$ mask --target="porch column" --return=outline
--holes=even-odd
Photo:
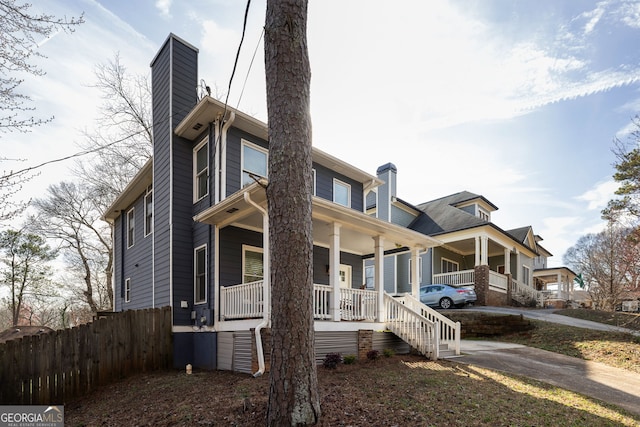
[[[558,298],[561,299],[567,299],[565,295],[566,290],[565,288],[565,284],[562,280],[562,277],[560,273],[557,273],[556,282],[557,280],[558,288]]]
[[[481,258],[480,260],[481,264],[479,265],[488,265],[488,236],[481,236]]]
[[[476,267],[480,265],[480,257],[481,251],[480,238],[481,237],[477,236],[474,238],[475,244],[475,262],[474,266]]]
[[[511,252],[509,248],[504,248],[504,273],[505,275],[509,275],[511,274],[510,265],[510,252]]]
[[[375,271],[375,290],[377,291],[378,315],[377,322],[383,322],[386,317],[384,301],[384,236],[376,236],[374,239],[375,246],[374,247]]]
[[[412,286],[411,289],[412,296],[417,299],[421,298],[419,294],[420,290],[419,275],[419,266],[420,268],[419,259],[419,248],[413,248],[411,251],[411,262],[412,266],[411,273],[411,278],[410,278]]]
[[[329,259],[329,282],[332,289],[331,306],[330,304],[331,318],[332,320],[338,322],[341,320],[340,300],[341,299],[340,290],[340,232],[341,224],[333,223],[331,226],[330,236]]]

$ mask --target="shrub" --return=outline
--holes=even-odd
[[[343,363],[347,365],[353,364],[355,363],[357,359],[356,355],[350,354],[352,355],[345,355],[343,358]]]
[[[371,360],[375,360],[378,359],[379,355],[379,351],[377,350],[369,350],[371,351],[367,352],[367,359]]]
[[[325,357],[323,362],[323,366],[328,369],[335,369],[340,362],[341,364],[343,360],[341,354],[339,353],[328,353]]]
[[[395,355],[395,351],[393,349],[389,348],[385,348],[383,351],[383,355],[388,358],[393,356]]]

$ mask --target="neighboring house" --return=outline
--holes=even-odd
[[[542,239],[533,233],[532,227],[528,226],[510,230],[503,230],[491,221],[491,214],[498,209],[492,202],[480,195],[464,191],[417,205],[412,205],[396,196],[397,169],[392,163],[378,167],[377,175],[384,183],[367,195],[367,214],[384,219],[438,239],[443,245],[422,252],[418,261],[419,284],[443,283],[458,286],[475,286],[480,305],[548,304],[552,298],[556,306],[564,304],[571,298],[575,273],[564,267],[551,269],[547,268],[547,258],[552,255],[537,243]],[[398,248],[394,254],[387,255],[385,262],[385,290],[392,294],[401,294],[412,290],[409,273],[413,267],[406,248]],[[369,263],[365,268],[366,273],[371,271],[372,267]]]
[[[175,367],[183,367],[187,363],[206,368],[231,369],[244,372],[265,371],[261,330],[269,328],[270,314],[268,224],[265,189],[269,150],[266,124],[210,97],[197,98],[197,49],[171,34],[152,62],[153,156],[107,211],[105,217],[112,225],[114,240],[114,311],[166,306],[172,306]],[[439,357],[439,342],[459,343],[459,328],[443,317],[436,328],[434,313],[411,298],[395,299],[383,292],[387,286],[381,280],[364,290],[366,261],[371,263],[375,277],[386,278],[384,256],[400,248],[410,251],[408,256],[417,264],[418,256],[441,242],[418,231],[365,214],[365,195],[384,182],[314,147],[312,212],[314,247],[313,253],[314,309],[317,359],[321,360],[328,351],[362,355],[368,350],[395,346],[409,350],[398,336],[429,357]],[[412,294],[418,296],[417,271]],[[373,332],[390,329],[396,334]]]

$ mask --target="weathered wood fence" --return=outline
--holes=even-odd
[[[172,368],[172,332],[171,311],[169,307],[155,309],[133,310],[113,314],[85,325],[34,336],[28,336],[0,344],[0,404],[63,404],[78,396],[82,396],[99,386],[113,382],[138,372],[167,369]]]

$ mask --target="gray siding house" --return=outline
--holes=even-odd
[[[114,240],[114,279],[115,311],[168,306],[172,308],[175,367],[184,367],[188,362],[198,367],[263,373],[265,366],[262,335],[270,323],[270,282],[265,184],[268,179],[269,144],[266,124],[211,97],[197,97],[197,49],[171,33],[152,61],[153,156],[107,211],[104,217],[112,224]],[[314,244],[313,261],[315,330],[317,357],[320,361],[328,351],[359,354],[361,339],[380,349],[391,346],[408,350],[408,344],[431,357],[438,357],[441,342],[460,338],[449,334],[442,339],[435,322],[410,304],[415,300],[399,302],[384,291],[393,289],[387,282],[388,256],[400,247],[410,252],[403,256],[417,263],[418,255],[439,244],[438,240],[406,227],[406,215],[395,225],[390,218],[377,218],[366,214],[366,196],[384,181],[315,148],[313,152],[314,195],[312,201]],[[376,277],[384,278],[365,288],[365,264],[370,265]],[[397,319],[413,316],[417,331],[404,331]],[[373,332],[390,329],[396,333]]]

